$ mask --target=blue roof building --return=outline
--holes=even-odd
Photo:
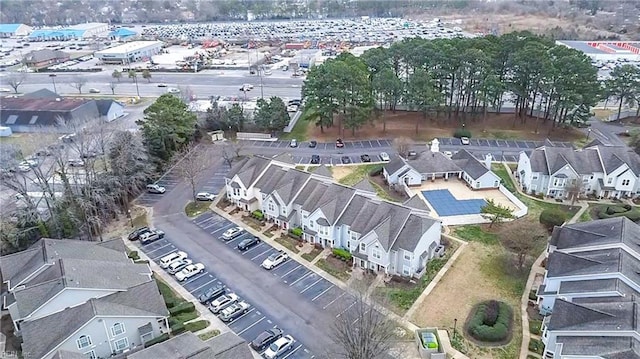
[[[116,39],[126,39],[134,36],[138,34],[137,33],[129,29],[125,28],[119,28],[115,30],[111,32],[110,31],[109,37]]]
[[[29,36],[30,39],[47,40],[58,40],[79,39],[84,36],[85,30],[65,29],[40,29],[32,32]]]
[[[23,36],[27,35],[33,30],[29,26],[22,24],[0,24],[0,37]]]

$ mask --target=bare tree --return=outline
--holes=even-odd
[[[333,358],[358,359],[371,359],[386,358],[391,350],[396,346],[397,339],[396,332],[397,325],[384,314],[379,306],[370,301],[366,294],[359,291],[355,295],[355,302],[347,306],[336,317],[329,335],[337,346],[337,352],[329,354]]]
[[[118,84],[118,82],[116,81],[111,80],[109,84],[109,86],[112,92],[112,95],[115,95],[115,90]]]
[[[86,85],[88,81],[86,77],[80,75],[76,75],[72,77],[70,84],[70,85],[79,91],[80,94],[82,94],[82,88]]]
[[[180,155],[181,159],[177,166],[178,172],[181,178],[189,183],[192,191],[192,197],[194,202],[196,201],[197,185],[199,180],[206,171],[211,168],[213,155],[212,157],[207,151],[201,151],[201,146],[197,145],[189,145],[184,149]]]
[[[527,256],[536,255],[535,251],[541,248],[548,233],[540,223],[529,220],[523,219],[518,221],[514,221],[504,226],[498,234],[502,245],[508,250],[517,256],[517,266],[520,271],[523,267]]]
[[[398,137],[393,140],[393,147],[401,157],[406,157],[410,148],[410,146],[412,142],[409,138],[405,137]]]
[[[8,85],[13,89],[15,93],[18,93],[18,89],[21,84],[25,81],[27,77],[27,73],[25,72],[13,72],[5,76],[5,80]]]
[[[228,141],[224,142],[221,154],[224,161],[231,167],[233,162],[234,161],[241,156],[240,154],[245,144],[241,141],[234,140],[236,141]]]
[[[191,87],[187,85],[187,86],[183,88],[179,87],[177,88],[180,90],[179,95],[180,98],[183,102],[188,104],[193,98],[194,100],[195,95]]]
[[[585,183],[579,178],[577,179],[572,179],[569,184],[567,188],[567,191],[571,201],[571,206],[575,205],[581,194],[585,193]]]

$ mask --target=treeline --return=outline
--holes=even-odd
[[[141,136],[127,130],[115,130],[102,123],[84,128],[68,126],[68,132],[75,132],[75,136],[69,136],[65,142],[40,149],[40,160],[28,158],[32,167],[26,172],[14,167],[10,170],[3,170],[0,183],[18,194],[16,210],[3,212],[0,249],[2,253],[12,252],[23,248],[41,237],[101,240],[107,225],[115,220],[130,215],[130,202],[144,190],[147,184],[155,180],[169,164],[173,163],[175,155],[199,139],[195,115],[187,110],[186,105],[178,98],[168,94],[162,96],[144,111],[144,119],[138,121]],[[19,161],[29,154],[18,154]]]
[[[534,116],[543,121],[552,121],[554,125],[579,125],[590,119],[589,109],[606,95],[618,98],[619,102],[634,102],[640,95],[640,90],[628,90],[634,85],[616,79],[625,73],[639,69],[629,65],[611,73],[613,78],[605,83],[597,79],[597,70],[585,54],[557,44],[550,40],[524,31],[500,36],[427,40],[419,38],[407,39],[393,44],[388,48],[381,47],[368,50],[360,57],[343,54],[311,69],[303,86],[302,93],[307,104],[315,113],[316,125],[322,129],[335,125],[336,119],[339,125],[354,132],[370,120],[375,107],[394,111],[400,105],[436,119],[463,122],[469,120],[485,119],[489,109],[499,110],[506,104],[516,109],[511,127],[525,121],[528,116]]]

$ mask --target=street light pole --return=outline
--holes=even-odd
[[[262,71],[264,71],[264,68],[262,68],[258,70],[258,72],[260,79],[260,80],[261,98],[264,99],[264,95],[263,76]]]
[[[456,337],[456,332],[457,322],[457,318],[455,318],[454,321],[453,337],[454,340]]]
[[[587,135],[586,139],[588,142],[590,135],[591,131],[592,131],[590,127],[587,131]]]
[[[54,91],[57,95],[57,90],[55,82],[55,79],[57,75],[55,74],[49,74],[49,76],[52,80]]]
[[[140,97],[139,90],[139,88],[137,78],[137,74],[133,74],[136,76],[134,76],[134,80],[136,87],[137,94],[138,98]]]

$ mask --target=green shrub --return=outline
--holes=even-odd
[[[185,332],[186,329],[184,324],[182,323],[174,323],[174,325],[171,325],[170,328],[173,335],[176,335]]]
[[[262,211],[258,209],[252,212],[252,216],[257,219],[260,220],[264,219],[264,215]]]
[[[512,319],[511,316],[511,309],[506,303],[500,302],[496,302],[498,307],[498,314],[494,325],[487,325],[485,322],[488,312],[495,309],[488,309],[496,306],[490,302],[486,302],[479,305],[476,310],[468,325],[468,331],[471,336],[478,340],[488,342],[498,342],[507,338]]]
[[[533,334],[538,335],[542,334],[541,333],[542,321],[540,320],[530,320],[529,323],[530,332]]]
[[[148,341],[144,343],[144,346],[147,347],[165,341],[169,339],[169,334],[167,333],[165,333]]]
[[[619,213],[623,213],[628,211],[629,210],[622,206],[613,205],[609,205],[611,206],[606,206],[604,211],[608,216],[614,215]]]
[[[533,290],[530,290],[528,298],[530,299],[528,300],[537,300],[537,297],[536,290],[532,289]]]
[[[499,305],[497,301],[493,300],[492,300],[487,303],[487,304],[485,308],[484,315],[483,324],[484,324],[491,327],[495,325],[497,321],[498,317],[499,309]]]
[[[540,340],[534,339],[530,339],[528,347],[530,351],[540,354],[542,354],[544,351],[544,345]]]
[[[189,302],[184,302],[177,305],[175,306],[169,310],[170,314],[173,316],[184,313],[192,311],[195,311],[195,306],[193,303]]]
[[[348,261],[352,259],[352,256],[350,252],[349,251],[342,248],[333,248],[332,252],[334,256],[335,256],[345,261]]]
[[[295,236],[300,237],[302,237],[303,232],[302,228],[298,227],[292,229],[288,232]]]
[[[205,320],[196,320],[198,321],[190,322],[185,324],[185,329],[188,331],[192,332],[196,332],[206,328],[209,326],[209,321]]]
[[[454,131],[453,137],[457,138],[466,137],[471,138],[471,132],[467,129],[463,128],[459,128]]]
[[[128,258],[133,259],[135,261],[139,260],[140,259],[138,251],[132,251],[128,253]]]
[[[543,225],[550,231],[556,226],[561,226],[567,219],[566,213],[558,209],[552,208],[554,209],[544,209],[541,213],[539,218],[539,222]]]
[[[168,308],[172,308],[179,304],[183,302],[184,301],[180,299],[175,297],[170,297],[165,299],[165,303]]]

